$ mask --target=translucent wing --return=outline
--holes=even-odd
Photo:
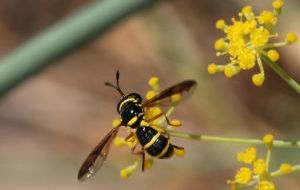
[[[187,97],[192,93],[196,86],[196,81],[190,80],[186,80],[182,82],[181,82],[170,87],[164,90],[152,98],[146,101],[142,104],[142,107],[152,107],[158,105],[167,106],[171,106],[172,104],[171,100],[171,96],[177,94],[181,94],[182,98],[186,98]]]
[[[100,169],[108,154],[110,146],[113,140],[116,136],[119,130],[120,125],[118,126],[113,128],[98,144],[88,156],[86,159],[83,163],[78,173],[78,180],[83,181],[94,176],[95,173]]]

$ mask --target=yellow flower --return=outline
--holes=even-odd
[[[266,134],[263,138],[263,142],[270,148],[273,144],[274,136],[270,134]]]
[[[268,58],[272,61],[275,62],[279,60],[280,56],[279,54],[276,50],[272,49],[268,51],[267,54]]]
[[[180,127],[182,125],[180,120],[174,119],[170,121],[170,123],[172,127]]]
[[[294,43],[298,41],[298,38],[296,34],[294,33],[287,33],[285,39],[286,42],[289,43]]]
[[[264,75],[261,73],[257,73],[259,74],[254,74],[252,77],[252,81],[255,85],[256,86],[261,86],[263,84],[264,80]]]
[[[291,172],[292,172],[292,166],[291,165],[287,163],[283,163],[282,165],[281,163],[280,170],[279,168],[280,172],[282,172],[283,174],[287,174]]]
[[[249,147],[243,152],[238,153],[237,157],[238,161],[239,161],[243,162],[247,164],[251,164],[256,158],[256,149],[253,147]]]
[[[151,87],[153,91],[157,93],[158,92],[160,91],[159,82],[159,81],[158,77],[151,77],[148,82],[149,86]]]
[[[250,169],[246,167],[244,167],[240,168],[237,172],[237,173],[235,177],[235,181],[240,184],[247,184],[251,179],[252,173]]]
[[[264,159],[258,159],[254,161],[253,166],[253,171],[254,173],[259,175],[263,174],[266,170],[266,163]]]
[[[137,160],[135,163],[120,170],[120,175],[122,179],[128,179],[129,176],[136,171],[138,164]]]
[[[114,142],[115,146],[120,147],[121,147],[127,144],[124,138],[123,138],[117,136],[114,140]]]
[[[146,99],[148,100],[154,97],[156,94],[153,90],[149,90],[151,91],[148,91],[146,95]]]
[[[275,187],[273,183],[269,181],[265,180],[264,180],[260,182],[258,186],[258,190],[275,190]]]
[[[255,14],[251,6],[245,6],[241,11],[238,18],[232,18],[232,23],[225,23],[225,21],[221,19],[216,22],[216,27],[224,32],[225,36],[216,40],[214,45],[217,52],[217,56],[225,55],[229,55],[230,62],[226,64],[226,66],[221,67],[221,65],[211,64],[207,67],[210,74],[214,74],[218,72],[223,72],[228,79],[236,75],[242,70],[248,70],[252,69],[257,65],[260,71],[258,74],[253,75],[252,80],[253,84],[257,86],[262,86],[265,78],[265,75],[262,62],[260,57],[266,55],[274,62],[279,59],[279,54],[274,48],[290,44],[297,41],[297,36],[293,33],[288,33],[286,36],[285,42],[281,43],[271,43],[270,38],[279,36],[272,30],[277,23],[280,12],[283,5],[283,0],[274,0],[272,4],[274,9],[272,11],[264,10],[258,15]]]

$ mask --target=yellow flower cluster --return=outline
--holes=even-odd
[[[131,133],[131,129],[127,129],[129,134],[131,134],[131,135],[125,138],[117,136],[114,140],[114,143],[116,147],[122,147],[126,146],[132,149],[133,148],[137,145],[138,141],[136,136],[135,133]],[[160,92],[159,79],[156,77],[151,77],[148,82],[149,87],[150,86],[151,90],[149,90],[146,94],[146,99],[148,100],[152,98]],[[123,168],[120,171],[120,175],[122,179],[127,179],[131,175],[138,169],[139,163],[140,162],[136,161],[133,164]],[[144,110],[145,115],[144,118],[145,120],[149,120],[159,115],[163,112],[160,108],[156,106],[157,107],[151,107],[147,109]],[[165,129],[160,125],[165,121],[165,117],[160,117],[148,123],[158,131],[161,132],[165,132]],[[176,94],[170,97],[171,104],[175,106],[181,100],[181,96],[180,94]],[[147,169],[151,169],[151,168],[153,164],[153,158],[151,157],[147,159],[145,159],[144,168]],[[169,121],[170,126],[166,126],[169,127],[177,127],[181,126],[181,121],[176,119]],[[174,149],[174,154],[179,157],[184,155],[185,154],[184,149]],[[115,119],[112,124],[114,128],[115,127],[119,125],[121,121],[119,119]],[[173,108],[169,109],[173,110],[174,106]]]
[[[278,175],[282,175],[291,173],[293,171],[293,167],[287,163],[282,163],[280,167],[277,171],[273,172],[269,172],[269,168],[270,156],[267,155],[265,159],[257,157],[257,152],[256,148],[252,147],[247,147],[244,151],[237,153],[237,160],[249,166],[244,166],[237,170],[234,180],[228,180],[228,184],[230,185],[231,189],[240,189],[244,187],[252,185],[256,185],[255,189],[260,190],[275,190],[275,186],[271,180],[271,177]],[[270,152],[272,147],[274,137],[270,134],[266,134],[262,139],[262,140],[268,149]]]
[[[242,70],[248,70],[253,69],[256,64],[258,65],[260,72],[253,75],[252,77],[252,81],[256,86],[260,86],[263,84],[265,77],[264,69],[262,63],[261,56],[266,56],[273,62],[278,61],[280,57],[279,53],[273,48],[284,46],[296,42],[298,37],[293,33],[287,33],[284,42],[276,43],[271,43],[270,38],[279,36],[278,34],[273,32],[273,28],[276,26],[280,12],[284,3],[283,0],[274,0],[272,4],[273,8],[273,11],[264,10],[259,15],[255,15],[251,6],[245,6],[239,14],[239,19],[232,18],[232,22],[230,25],[221,19],[216,22],[216,28],[221,30],[225,33],[226,37],[217,39],[214,46],[217,51],[217,56],[226,55],[230,55],[230,62],[225,65],[218,65],[212,62],[208,67],[208,71],[210,74],[214,74],[218,72],[223,72],[228,79],[236,75]]]

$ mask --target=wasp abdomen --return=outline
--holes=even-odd
[[[153,128],[148,126],[140,126],[142,127],[138,127],[136,132],[138,140],[145,150],[152,156],[154,156],[160,158],[166,158],[170,157],[173,153],[173,149],[174,150],[173,146],[166,137],[162,135],[157,131]]]

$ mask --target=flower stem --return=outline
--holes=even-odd
[[[240,144],[254,145],[265,146],[265,144],[262,140],[258,139],[251,139],[237,138],[233,138],[216,136],[212,136],[195,134],[177,131],[170,129],[166,129],[169,135],[174,137],[192,140],[207,142],[221,143]],[[273,143],[273,147],[284,148],[300,148],[300,141],[284,140],[274,140]]]
[[[300,94],[300,84],[297,82],[291,77],[289,75],[280,65],[271,61],[267,56],[263,55],[264,56],[261,56],[265,63],[269,66],[284,80],[299,94]]]

